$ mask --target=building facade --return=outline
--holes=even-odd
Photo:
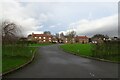
[[[52,43],[50,42],[55,43],[66,43],[64,44],[69,43],[89,43],[89,38],[86,36],[77,36],[73,37],[67,36],[58,37],[54,35],[53,36],[49,34],[37,34],[31,33],[33,34],[28,35],[28,41],[35,41],[39,43]]]
[[[28,41],[37,41],[39,43],[48,43],[52,42],[52,35],[42,34],[36,34],[32,33],[32,35],[28,35]]]
[[[75,37],[72,37],[72,38],[68,36],[65,36],[63,39],[63,43],[75,43]]]
[[[86,36],[76,36],[76,42],[79,43],[84,43],[82,44],[86,43],[89,43],[89,38]]]

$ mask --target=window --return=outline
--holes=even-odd
[[[38,38],[41,39],[41,37]]]
[[[44,40],[46,37],[43,37]]]
[[[49,39],[51,39],[50,36]]]
[[[46,40],[43,40],[44,43]]]

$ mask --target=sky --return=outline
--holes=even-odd
[[[92,36],[95,34],[102,34],[110,36],[118,36],[118,4],[117,0],[115,1],[117,2],[111,2],[114,0],[111,0],[107,2],[97,2],[93,0],[90,2],[89,0],[89,2],[85,0],[87,2],[77,2],[77,0],[74,0],[76,2],[71,2],[67,0],[64,1],[66,2],[61,1],[61,2],[58,0],[58,2],[53,0],[51,1],[53,2],[47,2],[47,0],[43,1],[42,0],[38,1],[34,0],[36,1],[30,0],[31,1],[24,0],[26,1],[13,0],[7,1],[9,0],[4,0],[7,2],[0,2],[0,12],[3,12],[1,13],[0,14],[0,20],[6,20],[6,19],[16,23],[17,24],[22,26],[20,27],[23,35],[26,36],[31,33],[33,32],[36,33],[41,33],[45,31],[51,31],[52,34],[59,33],[63,32],[65,35],[68,31],[73,30],[75,30],[78,36],[79,35],[83,35]]]

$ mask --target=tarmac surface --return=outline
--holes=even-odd
[[[99,61],[94,60],[85,58],[70,54],[70,53],[65,52],[61,49],[59,47],[60,44],[56,44],[54,45],[44,46],[39,48],[35,57],[34,61],[21,69],[18,70],[4,76],[2,77],[7,78],[118,78],[118,64],[114,63],[105,62]]]

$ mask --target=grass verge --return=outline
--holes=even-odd
[[[2,58],[2,73],[4,73],[10,70],[18,67],[23,64],[24,64],[30,60],[34,54],[33,52],[37,49],[34,47],[29,47],[17,46],[19,45],[15,46],[11,45],[13,46],[4,46],[3,49],[2,55],[3,53]]]
[[[96,46],[93,44],[63,44],[65,45],[61,45],[60,48],[61,48],[65,51],[70,53],[75,54],[79,56],[81,56],[91,58],[102,60],[104,61],[115,62],[119,63],[120,61],[118,60],[118,56],[117,55],[113,56],[113,54],[109,55],[101,54],[103,53],[99,54],[95,53]],[[92,56],[95,55],[96,54],[96,56]],[[107,54],[107,51],[106,52]]]
[[[35,50],[36,50],[38,46],[42,46],[51,45],[49,44],[33,44],[29,46],[17,45],[12,45],[2,46],[2,73],[5,73],[15,69],[24,64],[25,64],[30,61],[34,54],[35,54]]]

